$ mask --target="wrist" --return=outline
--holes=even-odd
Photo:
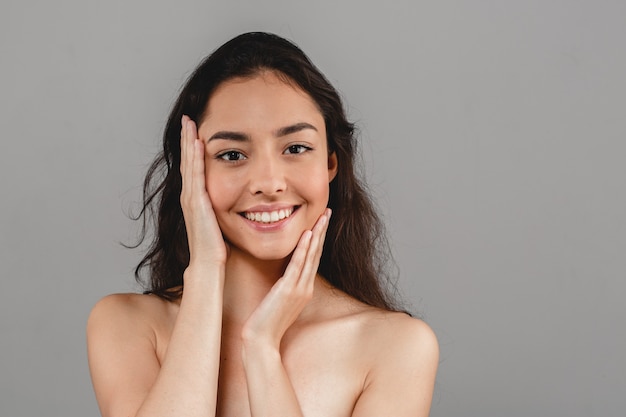
[[[194,286],[205,284],[223,284],[225,275],[225,266],[218,264],[204,264],[200,265],[196,264],[190,264],[185,270],[183,274],[183,280],[185,287]]]
[[[242,339],[241,350],[242,358],[244,367],[251,362],[259,363],[257,362],[282,362],[280,351],[279,347],[272,343],[266,342],[259,340],[248,340]]]

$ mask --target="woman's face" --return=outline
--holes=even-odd
[[[206,185],[220,227],[226,239],[234,248],[248,253],[256,258],[265,260],[285,258],[292,252],[304,230],[311,229],[326,207],[329,196],[329,185],[337,170],[336,156],[328,154],[324,119],[313,100],[305,92],[268,71],[251,78],[239,78],[223,82],[211,96],[204,119],[198,129],[199,137],[205,144]]]

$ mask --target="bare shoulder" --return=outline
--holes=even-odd
[[[130,332],[136,335],[149,333],[153,323],[158,322],[158,317],[164,314],[164,307],[162,301],[154,297],[141,294],[112,294],[103,298],[96,303],[91,312],[87,324],[87,330],[88,342],[95,338],[99,339],[109,333],[113,333],[120,335],[121,333]]]
[[[354,340],[360,347],[367,347],[368,355],[373,355],[377,361],[384,361],[404,357],[409,354],[413,355],[417,352],[436,361],[438,360],[438,343],[435,334],[428,324],[403,312],[390,311],[368,305],[336,289],[329,287],[324,292],[324,302],[321,306],[321,317],[331,322],[343,323],[351,329],[358,329],[356,333],[348,332],[359,340]]]
[[[404,313],[373,310],[364,315],[365,325],[368,330],[363,337],[370,350],[371,360],[363,391],[357,403],[353,416],[364,417],[383,415],[410,416],[428,416],[439,359],[439,349],[437,339],[432,329],[424,321],[412,317]]]
[[[428,357],[438,356],[438,342],[435,334],[428,324],[421,320],[410,316],[401,312],[393,312],[377,310],[371,313],[371,317],[368,320],[371,329],[370,336],[372,340],[369,341],[379,347],[382,355],[392,354],[393,357],[419,353]]]
[[[88,328],[93,325],[98,325],[102,321],[105,323],[118,322],[117,324],[145,322],[147,321],[157,321],[168,314],[169,310],[169,303],[152,295],[129,293],[121,293],[119,294],[112,294],[104,297],[95,304],[90,314],[88,322]]]
[[[403,312],[390,311],[367,305],[337,290],[333,290],[328,298],[333,301],[323,306],[333,319],[349,323],[350,327],[361,329],[357,332],[360,346],[367,346],[371,353],[376,355],[377,359],[391,359],[418,352],[424,355],[438,359],[438,343],[435,334],[428,324]]]
[[[126,293],[108,295],[97,302],[91,312],[87,324],[87,332],[88,352],[91,354],[114,345],[119,348],[127,346],[151,348],[158,359],[163,357],[179,306],[153,295]]]
[[[89,365],[93,384],[102,415],[115,415],[122,410],[137,409],[159,371],[162,346],[161,340],[162,328],[172,321],[173,313],[172,303],[162,300],[155,296],[139,294],[113,294],[105,297],[96,303],[92,310],[87,323],[87,341]]]

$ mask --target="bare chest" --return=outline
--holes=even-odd
[[[286,343],[282,352],[282,360],[303,412],[306,417],[323,416],[349,417],[362,390],[365,373],[358,356],[350,353],[346,347],[337,349],[336,343],[317,340],[314,334],[303,334]],[[225,334],[223,338],[219,382],[217,415],[221,417],[241,417],[250,415],[247,384],[241,357],[241,347],[237,339]]]
[[[344,315],[337,319],[321,320],[313,324],[290,328],[285,335],[281,347],[281,359],[304,415],[308,417],[349,417],[363,389],[366,377],[376,357],[376,350],[372,348],[372,328],[360,315]],[[240,341],[241,327],[232,326],[225,322],[223,326],[220,354],[220,364],[217,417],[250,417],[247,382],[242,360],[242,351]],[[175,321],[177,311],[173,309],[170,320],[161,321],[162,325],[155,329],[157,340],[156,346],[159,359],[164,360]]]

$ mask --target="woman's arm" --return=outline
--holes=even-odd
[[[303,415],[293,387],[283,364],[280,352],[280,342],[287,328],[293,323],[312,296],[313,284],[328,220],[323,214],[311,233],[305,233],[299,243],[284,276],[276,284],[247,322],[242,333],[243,346],[242,353],[252,417],[295,417]],[[352,415],[356,417],[377,417],[383,415],[392,415],[396,417],[427,417],[430,410],[439,355],[436,337],[427,324],[400,313],[390,313],[377,329],[371,328],[375,335],[368,343],[377,352]]]
[[[90,368],[94,387],[103,417],[132,416],[163,417],[167,416],[206,417],[215,415],[220,352],[224,275],[224,269],[227,253],[205,186],[204,163],[204,147],[197,137],[195,124],[185,116],[182,121],[181,142],[181,173],[183,181],[181,200],[190,248],[190,263],[184,274],[184,292],[163,363],[159,363],[156,352],[158,348],[152,323],[159,322],[158,312],[164,309],[150,309],[147,297],[113,296],[105,298],[95,306],[89,320],[87,332]],[[156,312],[157,317],[150,316]]]
[[[302,416],[302,412],[290,380],[282,362],[279,348],[281,340],[286,331],[297,318],[312,296],[316,273],[330,216],[330,209],[327,209],[311,231],[307,231],[303,234],[283,275],[276,283],[258,307],[247,321],[242,331],[242,357],[246,377],[251,413],[252,417],[295,417]]]
[[[102,417],[131,416],[213,416],[215,412],[215,396],[217,389],[217,380],[221,324],[221,300],[211,294],[219,294],[220,284],[206,279],[193,284],[185,284],[185,291],[163,363],[159,362],[156,352],[158,348],[151,323],[163,316],[163,309],[156,307],[163,302],[140,295],[115,295],[106,297],[95,306],[90,316],[87,329],[89,362],[93,383]]]

